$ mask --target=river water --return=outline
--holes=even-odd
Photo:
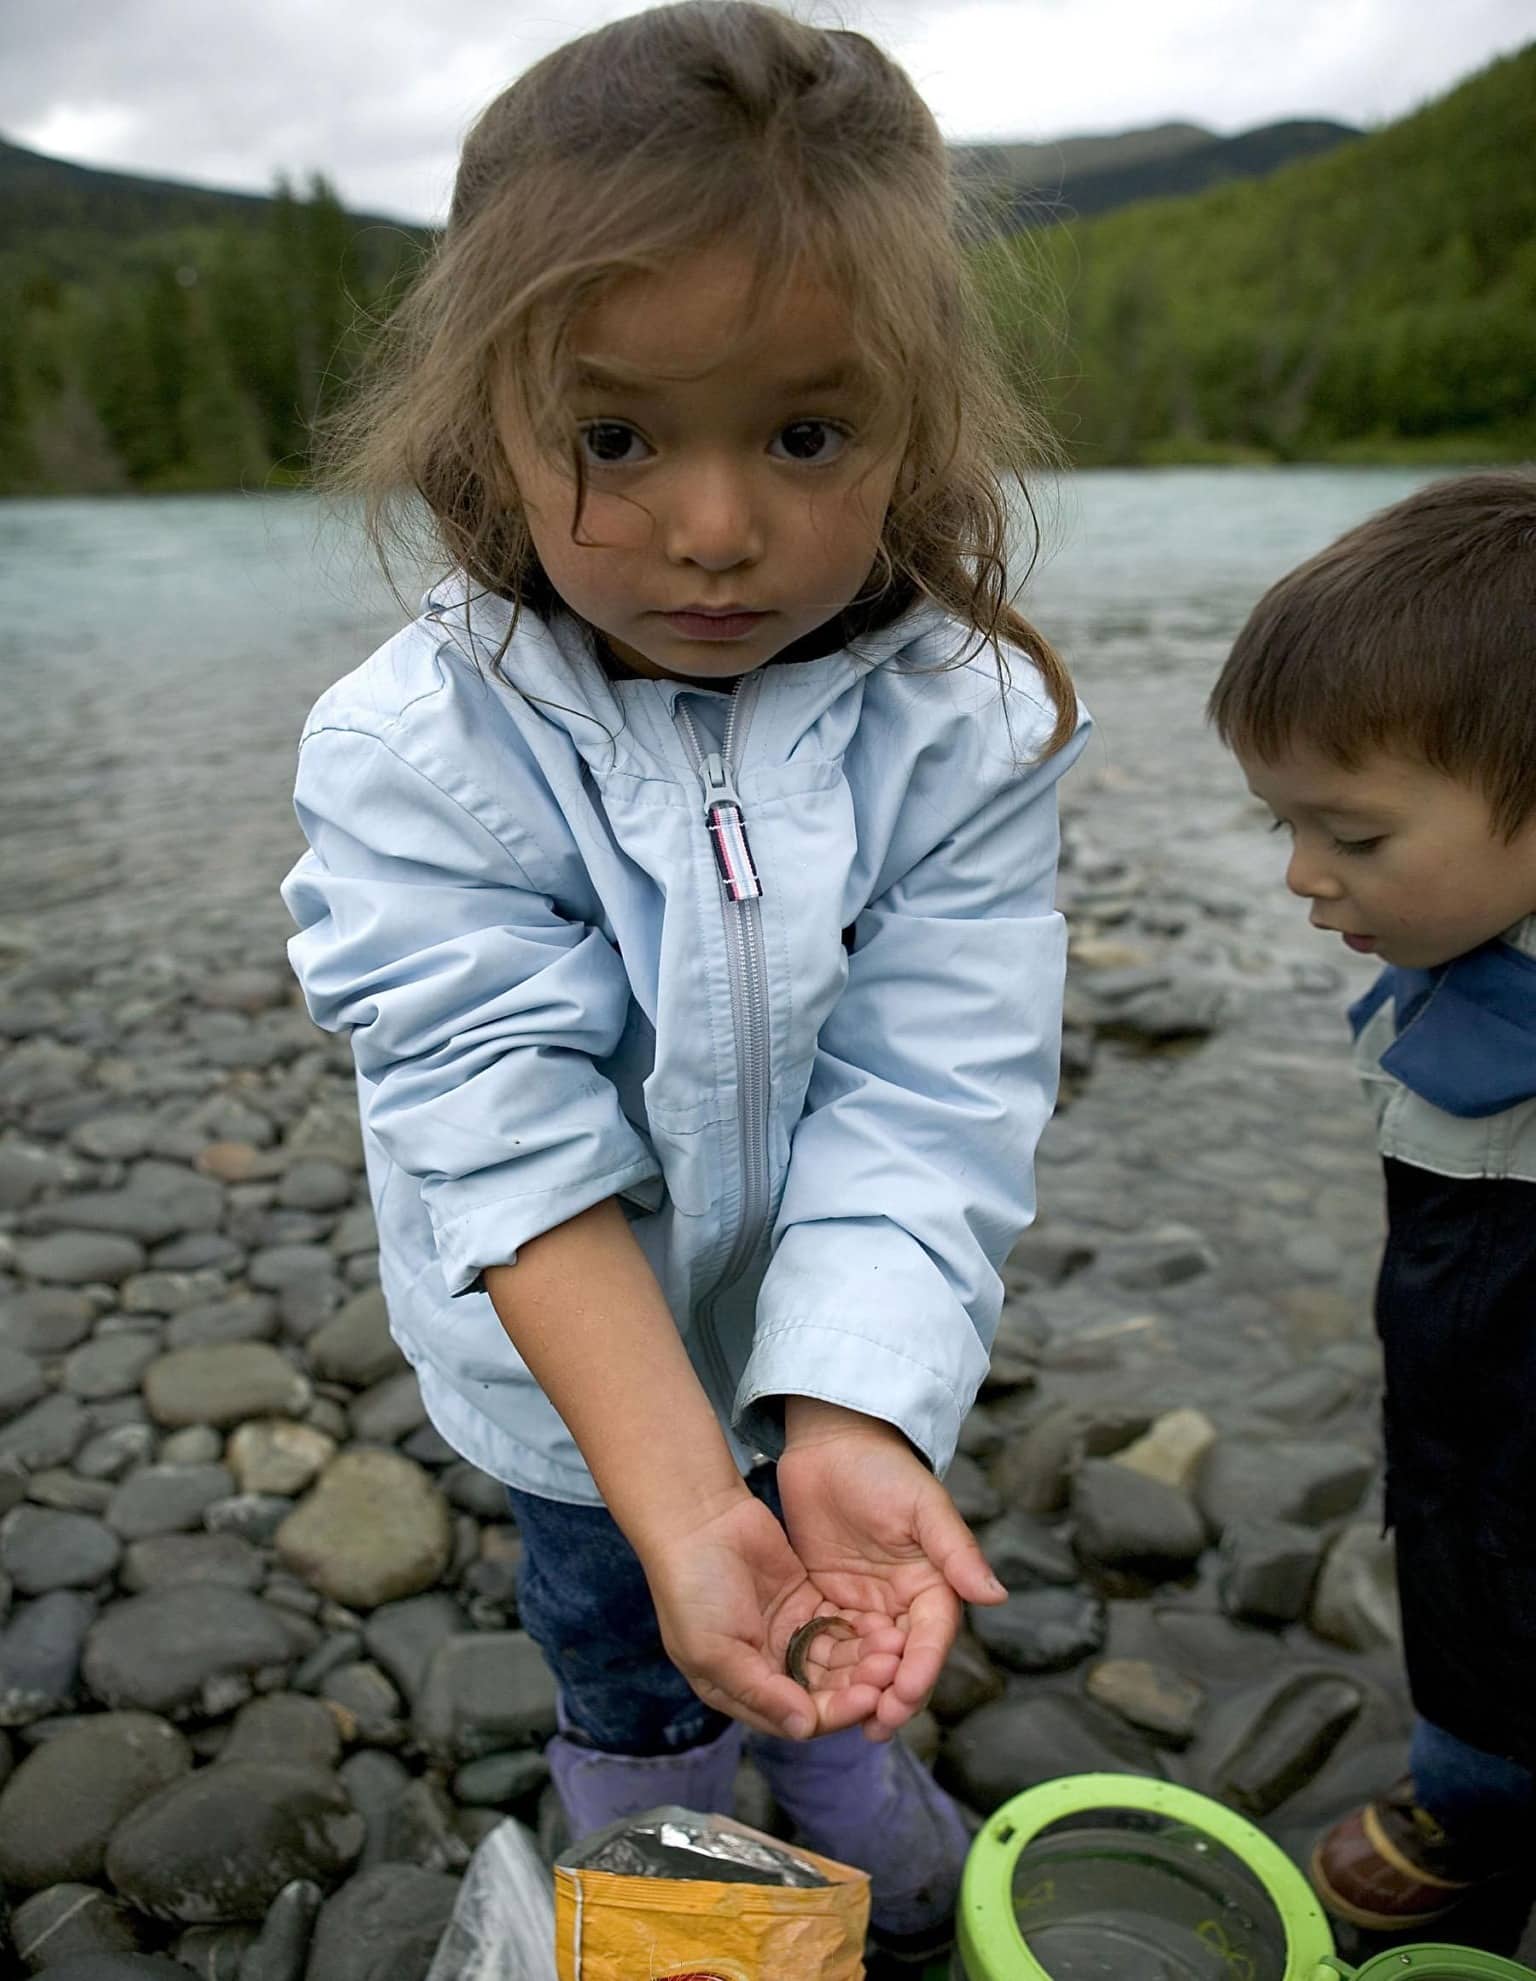
[[[1220,1268],[1150,1303],[1100,1293],[1065,1305],[1091,1381],[1094,1340],[1146,1397],[1231,1396],[1234,1384],[1333,1352],[1355,1352],[1368,1335],[1368,1292],[1379,1221],[1368,1135],[1343,1062],[1342,1002],[1362,968],[1312,935],[1279,884],[1281,852],[1201,716],[1209,685],[1252,600],[1289,566],[1422,478],[1395,470],[1306,469],[1091,472],[1068,478],[1047,503],[1047,550],[1024,603],[1070,661],[1099,730],[1065,797],[1079,840],[1132,863],[1140,891],[1213,889],[1246,909],[1230,938],[1207,943],[1203,965],[1242,993],[1218,1039],[1190,1056],[1106,1054],[1086,1094],[1050,1133],[1042,1167],[1042,1199],[1057,1221],[1106,1231],[1171,1222],[1204,1235]],[[0,685],[6,713],[5,775],[0,784],[0,955],[131,953],[140,948],[241,948],[265,961],[286,933],[276,884],[300,847],[288,800],[296,733],[312,698],[401,622],[402,611],[367,564],[354,532],[301,494],[0,502]]]

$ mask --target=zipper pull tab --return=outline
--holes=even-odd
[[[701,759],[699,772],[706,796],[706,819],[717,868],[728,898],[736,903],[761,897],[763,891],[750,848],[740,802],[729,767],[720,753],[712,751]]]

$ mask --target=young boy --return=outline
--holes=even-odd
[[[1312,1877],[1329,1909],[1370,1929],[1419,1928],[1449,1910],[1471,1887],[1536,1861],[1536,474],[1475,473],[1430,486],[1369,520],[1275,585],[1252,613],[1212,693],[1209,714],[1257,794],[1294,841],[1286,885],[1311,905],[1311,924],[1388,966],[1352,1011],[1358,1067],[1377,1111],[1389,1229],[1376,1299],[1384,1356],[1388,1520],[1395,1531],[1407,1670],[1417,1717],[1408,1776],[1327,1833],[1313,1854]]]

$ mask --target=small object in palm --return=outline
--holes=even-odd
[[[806,1658],[813,1643],[821,1636],[829,1634],[837,1637],[852,1638],[858,1634],[846,1618],[834,1615],[814,1617],[797,1629],[790,1638],[785,1657],[785,1668],[788,1675],[804,1689],[811,1689],[806,1669]]]

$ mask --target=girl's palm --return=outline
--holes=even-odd
[[[778,1474],[790,1539],[809,1576],[839,1610],[873,1633],[877,1617],[901,1630],[904,1642],[900,1663],[880,1697],[868,1731],[886,1738],[921,1708],[935,1684],[959,1628],[962,1600],[993,1603],[1003,1595],[943,1486],[899,1436],[883,1425],[868,1429],[791,1448],[779,1462]]]
[[[667,1546],[646,1550],[646,1569],[667,1653],[705,1702],[765,1733],[826,1733],[869,1719],[898,1669],[902,1640],[885,1605],[844,1605],[810,1575],[770,1510],[745,1494]],[[814,1641],[807,1664],[808,1692],[785,1673],[785,1656],[793,1634],[813,1617],[835,1612],[846,1617],[856,1633],[851,1639],[824,1635]]]

